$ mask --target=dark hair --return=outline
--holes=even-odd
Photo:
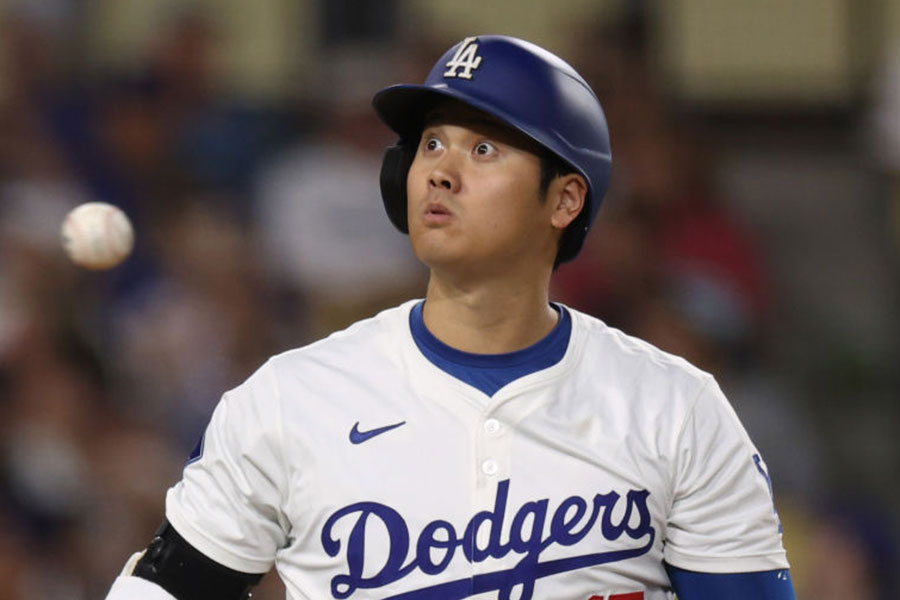
[[[547,192],[552,181],[557,177],[572,173],[577,173],[576,169],[552,153],[546,152],[540,153],[540,195],[543,202],[546,198]]]

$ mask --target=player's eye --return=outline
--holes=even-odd
[[[425,139],[423,146],[426,151],[435,151],[443,148],[443,144],[438,138],[434,137],[429,137]]]
[[[474,149],[475,154],[483,156],[489,156],[497,153],[497,149],[491,142],[482,141],[477,144]]]

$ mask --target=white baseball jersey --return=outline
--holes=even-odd
[[[209,424],[200,456],[186,467],[183,479],[167,493],[166,514],[177,531],[204,554],[235,570],[259,573],[276,566],[291,599],[472,599],[659,600],[673,598],[663,561],[688,570],[724,573],[788,568],[767,477],[759,455],[711,375],[573,309],[569,344],[560,362],[511,382],[490,397],[438,368],[419,351],[409,328],[413,300],[306,347],[274,356],[242,385],[224,395]]]

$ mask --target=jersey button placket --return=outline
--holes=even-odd
[[[496,475],[499,469],[498,462],[490,457],[482,462],[482,471],[486,476],[492,477]]]
[[[500,420],[487,414],[482,417],[478,439],[476,474],[478,482],[477,506],[473,507],[474,513],[494,510],[500,485],[505,480],[509,478],[510,468],[510,431]],[[472,564],[474,573],[486,573],[513,566],[507,563],[512,560],[512,556],[499,559],[495,558]],[[490,527],[486,525],[478,528],[476,542],[478,548],[485,549],[490,546]],[[515,482],[509,482],[509,486],[515,486]]]
[[[481,471],[484,476],[490,479],[497,480],[501,472],[501,465],[508,463],[504,458],[507,451],[504,428],[498,419],[490,417],[483,420],[482,425],[483,433],[480,437],[481,441],[480,445]]]

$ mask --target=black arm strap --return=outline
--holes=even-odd
[[[178,534],[168,521],[165,521],[149,545],[144,555],[136,565],[133,575],[155,583],[179,600],[242,600],[249,598],[251,588],[259,582],[264,574],[252,574],[233,570],[210,559],[192,546]]]

